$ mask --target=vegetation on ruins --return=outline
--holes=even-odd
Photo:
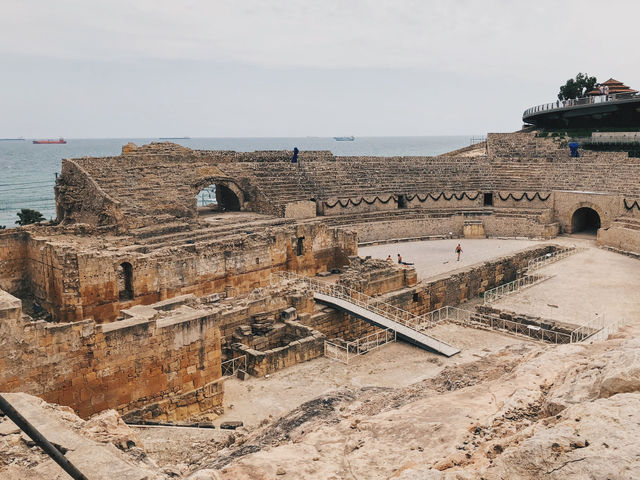
[[[597,83],[596,77],[591,77],[586,73],[578,73],[574,79],[568,79],[566,83],[561,87],[557,97],[561,100],[577,99],[585,96],[587,92],[593,89]]]
[[[19,218],[15,223],[22,226],[40,222],[46,220],[43,216],[39,211],[30,209],[23,208],[17,214]]]

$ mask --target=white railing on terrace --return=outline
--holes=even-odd
[[[533,274],[531,275],[526,275],[517,279],[484,292],[484,303],[490,303],[519,290],[536,284],[549,279],[552,276],[546,276]]]
[[[362,355],[389,343],[396,341],[396,332],[390,329],[379,331],[349,342],[338,339],[331,341],[325,341],[324,346],[324,355],[331,359],[339,361],[348,365],[353,358]]]
[[[246,355],[241,355],[243,356],[236,357],[221,363],[222,371],[222,377],[227,377],[234,376],[238,370],[242,370],[246,371],[246,363],[247,359]]]
[[[610,94],[609,96],[605,95],[591,96],[583,98],[553,102],[535,106],[524,111],[522,118],[538,113],[583,105],[597,104],[640,98],[640,96],[636,94]]]
[[[586,248],[582,247],[578,248],[574,246],[558,250],[533,259],[529,260],[527,267],[528,272],[541,268],[551,263],[558,261],[576,253],[586,250]]]
[[[315,292],[321,293],[329,296],[347,301],[386,318],[415,330],[420,328],[421,323],[427,322],[427,315],[419,316],[376,298],[370,296],[351,288],[340,285],[317,280],[312,278],[303,276],[290,272],[276,272],[271,274],[271,283],[274,284],[274,279],[278,281],[283,279],[295,281]]]

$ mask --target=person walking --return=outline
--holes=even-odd
[[[460,259],[461,254],[463,250],[462,249],[460,244],[459,243],[455,249],[456,254],[457,252],[457,261],[461,260]]]

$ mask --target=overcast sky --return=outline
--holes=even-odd
[[[3,0],[0,21],[0,137],[21,136],[109,137],[206,136],[456,135],[520,129],[522,111],[529,106],[554,100],[560,85],[581,70],[603,81],[612,76],[640,90],[639,32],[640,4],[637,0],[580,1],[396,0],[213,0],[203,1],[171,0]]]

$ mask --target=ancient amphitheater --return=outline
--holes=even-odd
[[[486,142],[436,157],[335,157],[329,152],[300,152],[298,163],[291,163],[291,152],[194,151],[169,143],[125,146],[118,157],[65,159],[56,186],[57,224],[15,228],[0,232],[0,393],[89,479],[371,479],[639,478],[640,466],[640,312],[640,160],[622,152],[585,151],[574,159],[561,141],[532,132],[488,135]],[[5,416],[0,417],[0,478],[70,478]],[[215,202],[199,207],[196,198],[202,190],[215,191]],[[464,250],[459,262],[453,251],[459,242]],[[397,264],[397,253],[412,265]]]

